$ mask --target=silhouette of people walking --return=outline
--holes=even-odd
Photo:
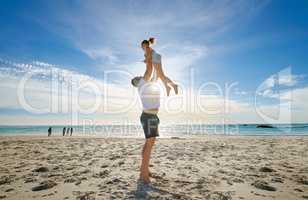
[[[64,127],[63,130],[63,136],[65,136],[66,131],[66,127]]]
[[[72,136],[73,132],[73,128],[71,126],[70,131],[70,136]]]
[[[52,127],[49,127],[48,130],[48,137],[50,137],[52,133]]]

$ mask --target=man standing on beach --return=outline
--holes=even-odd
[[[155,142],[155,138],[159,135],[158,131],[159,119],[157,115],[160,105],[160,88],[157,82],[150,80],[151,75],[153,67],[151,65],[147,65],[146,71],[143,77],[140,76],[133,78],[131,82],[133,86],[138,88],[139,95],[142,103],[143,109],[140,119],[142,125],[146,140],[142,152],[142,161],[140,169],[140,180],[146,183],[150,183],[150,174],[149,167],[150,159],[152,148]]]

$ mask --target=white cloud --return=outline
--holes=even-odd
[[[308,87],[306,86],[307,87],[296,88],[291,90],[285,91],[281,93],[281,97],[282,99],[291,101],[292,107],[297,110],[301,111],[304,113],[308,112]]]
[[[105,83],[103,80],[99,80],[89,76],[61,68],[61,67],[46,63],[34,62],[32,64],[18,63],[2,60],[0,70],[0,92],[8,94],[0,100],[0,108],[11,109],[28,109],[20,101],[18,90],[21,79],[27,75],[33,75],[24,85],[25,102],[29,104],[36,110],[42,111],[42,113],[52,113],[60,115],[62,114],[79,111],[79,107],[83,109],[91,108],[97,99],[103,99],[95,111],[90,115],[95,116],[98,114],[114,113],[115,120],[125,116],[133,121],[138,121],[136,117],[136,112],[140,112],[141,109],[135,88],[131,87],[130,83],[122,84]],[[184,116],[190,116],[191,119],[207,120],[209,116],[213,116],[213,110],[219,121],[223,117],[230,112],[242,112],[246,105],[223,97],[215,96],[202,96],[199,101],[197,94],[191,95],[194,99],[190,100],[189,88],[184,88],[183,95],[166,98],[162,97],[161,110],[162,116],[172,116],[174,112],[179,113]],[[88,81],[98,87],[98,96],[93,95],[93,90],[81,89],[76,93],[72,94],[71,87],[79,87],[84,81]],[[78,99],[79,106],[73,103],[72,99]],[[166,122],[174,119],[175,116],[169,118]],[[55,73],[56,77],[51,76],[51,72]],[[228,108],[227,114],[223,108]],[[162,86],[161,90],[163,93],[164,89]],[[210,113],[202,112],[205,111]]]
[[[57,4],[49,3],[45,18],[38,17],[37,20],[43,26],[69,40],[78,48],[92,58],[100,61],[104,69],[108,68],[105,64],[115,63],[120,58],[120,63],[127,64],[137,61],[135,59],[142,58],[142,53],[139,47],[142,40],[154,35],[158,40],[158,46],[165,46],[169,44],[175,47],[164,51],[165,58],[169,57],[171,53],[186,47],[185,41],[193,41],[189,48],[194,47],[199,48],[198,44],[208,40],[212,37],[220,32],[224,31],[239,20],[246,19],[258,13],[269,1],[227,1],[182,1],[160,1],[148,2],[145,4],[134,1],[126,1],[119,4],[115,2],[97,1],[82,1],[75,5],[73,10],[71,5],[64,2]],[[204,34],[196,39],[192,36],[186,36],[197,30]]]
[[[35,74],[31,78],[25,85],[25,100],[35,108],[48,113],[53,113],[57,115],[67,114],[82,109],[91,109],[97,100],[102,100],[95,111],[92,114],[88,115],[88,119],[95,119],[101,115],[107,115],[111,113],[113,117],[109,119],[109,123],[130,120],[138,124],[138,116],[141,109],[135,88],[131,87],[128,78],[127,83],[119,83],[106,82],[77,72],[64,69],[61,67],[46,63],[43,64],[37,61],[30,64],[24,63],[20,63],[4,60],[0,60],[0,92],[7,95],[0,99],[0,108],[11,109],[25,109],[20,103],[18,96],[18,87],[21,78],[28,74]],[[251,102],[245,102],[228,98],[222,95],[212,94],[208,94],[200,95],[191,88],[184,87],[180,95],[167,98],[162,97],[160,115],[162,118],[162,124],[171,123],[175,122],[179,123],[187,121],[205,123],[253,123],[262,122],[263,118],[257,114],[255,108]],[[308,87],[296,88],[291,91],[282,91],[281,96],[282,102],[269,106],[265,104],[258,105],[257,109],[273,118],[279,113],[281,114],[280,122],[287,119],[287,110],[293,116],[292,121],[303,121],[307,120],[306,113],[308,109],[307,105],[308,97]],[[89,88],[83,88],[79,90],[78,94],[72,93],[70,88],[76,86],[81,86],[85,81],[95,85],[99,91],[92,90]],[[289,101],[293,104],[291,110],[286,106]],[[50,72],[56,72],[57,78],[50,76]],[[78,99],[79,108],[74,104],[74,100]],[[51,85],[57,83],[57,87],[51,87]],[[61,80],[60,82],[54,82],[51,80]],[[85,116],[81,113],[80,118]],[[98,121],[104,119],[99,117]],[[200,54],[196,53],[196,58]],[[160,90],[164,91],[163,86]]]
[[[299,82],[301,80],[306,76],[302,75],[295,75],[289,74],[291,75],[287,75],[279,76],[278,82],[280,85],[291,86],[296,86]]]
[[[101,112],[111,112],[129,104],[134,98],[134,89],[128,84],[120,86],[116,84],[108,83],[89,76],[77,72],[64,69],[54,65],[38,62],[34,62],[31,64],[17,63],[6,60],[0,60],[0,79],[1,77],[0,89],[6,96],[0,100],[0,108],[22,109],[26,108],[21,104],[20,99],[25,99],[28,104],[39,110],[41,110],[46,113],[53,112],[52,110],[62,111],[67,113],[72,111],[70,107],[78,111],[78,107],[72,105],[74,99],[78,99],[78,105],[84,108],[93,106],[93,103],[100,99],[101,104],[96,111]],[[20,97],[19,88],[20,86],[24,88],[24,97]],[[25,80],[25,84],[21,84],[23,79],[28,77],[30,78]],[[102,106],[107,104],[107,107]]]
[[[167,52],[163,49],[158,49],[158,51],[162,53],[162,64],[165,75],[169,77],[170,79],[175,81],[184,86],[189,79],[190,72],[190,68],[194,68],[195,65],[199,60],[207,55],[207,48],[203,46],[190,45],[186,45],[182,48],[176,45],[169,44],[168,48],[176,49],[180,49],[173,53]],[[128,64],[117,65],[118,69],[123,69],[135,75],[143,75],[146,67],[144,63],[140,60],[139,62],[135,62]]]
[[[271,118],[274,122],[279,123],[294,123],[299,122],[304,123],[308,121],[308,114],[307,116],[308,108],[308,87],[304,85],[304,87],[293,88],[293,89],[283,91],[275,98],[279,98],[280,101],[278,103],[267,105],[261,105],[257,108],[260,110],[267,116]],[[268,121],[267,121],[267,123],[273,123]]]
[[[54,65],[44,62],[38,61],[33,61],[32,64],[36,66],[49,67],[54,67]]]
[[[304,78],[304,75],[298,75],[288,74],[276,75],[276,74],[271,76],[263,83],[265,83],[265,87],[270,88],[272,88],[277,85],[284,86],[296,86],[299,82],[301,80]]]
[[[256,109],[263,120],[268,123],[282,123],[303,122],[307,121],[308,117],[304,117],[304,113],[308,111],[306,103],[308,96],[304,93],[307,93],[307,88],[300,84],[305,76],[304,74],[298,75],[292,74],[292,67],[288,67],[271,76],[262,83],[258,88],[256,92],[256,101],[257,105]]]
[[[115,64],[119,59],[115,52],[110,48],[104,47],[106,48],[96,49],[83,49],[83,50],[90,58],[99,60],[104,63],[111,64]]]
[[[293,87],[298,87],[300,81],[304,79],[305,75],[303,74],[298,75],[292,74],[292,69],[290,66],[282,70],[277,73],[272,75],[268,78],[259,86],[257,90],[257,94],[264,97],[271,98],[279,99],[283,100],[282,97],[281,93],[295,88]]]

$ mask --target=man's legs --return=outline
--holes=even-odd
[[[140,179],[141,179],[146,182],[150,182],[149,173],[149,167],[150,159],[152,148],[155,142],[155,137],[151,137],[151,138],[146,139],[146,141],[143,148],[142,153],[142,161],[140,171]]]

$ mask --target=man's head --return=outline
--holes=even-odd
[[[142,77],[140,76],[136,76],[138,77],[134,77],[131,81],[131,84],[135,87],[137,87]]]

